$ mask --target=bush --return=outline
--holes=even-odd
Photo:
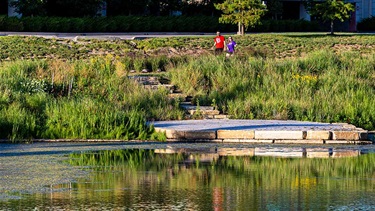
[[[23,23],[19,18],[15,17],[8,17],[10,18],[6,18],[6,20],[4,24],[5,28],[5,30],[10,31],[24,31],[24,27]]]
[[[87,22],[86,24],[86,19],[80,18],[73,18],[71,19],[70,20],[70,31],[73,32],[80,32],[84,31],[85,27],[88,28],[89,28]]]
[[[6,16],[0,16],[0,31],[5,31],[6,26],[5,28],[5,22],[7,18]]]
[[[24,31],[34,32],[43,31],[44,24],[45,20],[45,18],[41,17],[26,17],[22,20],[24,24]]]
[[[0,30],[9,31],[31,31],[35,32],[39,31],[54,32],[151,32],[213,32],[217,30],[230,32],[231,31],[237,31],[237,24],[223,24],[218,22],[218,17],[208,16],[156,16],[129,16],[82,18],[48,17],[26,17],[22,18],[8,17],[4,16],[0,18]],[[314,22],[303,20],[264,20],[261,24],[247,30],[250,32],[285,32],[318,31],[322,31],[320,25]]]

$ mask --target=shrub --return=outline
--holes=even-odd
[[[22,19],[24,25],[24,29],[25,31],[36,32],[43,31],[44,24],[46,20],[42,17],[26,17]]]
[[[106,17],[97,17],[91,18],[87,17],[81,18],[53,17],[24,17],[20,18],[2,16],[0,19],[0,30],[11,31],[36,31],[59,32],[147,32],[151,31],[160,32],[213,32],[217,30],[226,31],[237,31],[237,25],[233,24],[223,24],[218,22],[218,17],[212,16],[128,16]],[[312,31],[322,31],[317,23],[303,20],[264,20],[261,25],[247,29],[247,31],[262,32]]]
[[[14,31],[18,32],[19,31],[23,31],[24,29],[24,25],[23,23],[19,18],[15,17],[8,17],[6,20],[4,26],[5,24],[5,30],[10,31]]]

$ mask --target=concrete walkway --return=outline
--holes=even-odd
[[[168,141],[208,141],[213,142],[268,143],[296,143],[319,144],[372,144],[374,132],[370,132],[346,123],[325,123],[298,121],[266,120],[244,120],[222,119],[206,119],[204,120],[163,121],[157,121],[152,123],[157,131],[165,133]]]

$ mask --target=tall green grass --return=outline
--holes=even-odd
[[[372,53],[373,40],[371,36],[342,35],[333,37],[310,33],[300,34],[255,34],[247,36],[234,36],[239,43],[236,56],[226,60],[223,56],[214,56],[204,49],[211,47],[212,37],[189,38],[185,37],[138,40],[134,41],[138,48],[134,48],[125,41],[110,41],[86,40],[78,42],[28,37],[1,37],[0,92],[0,138],[10,139],[55,138],[118,138],[122,139],[143,138],[152,139],[151,131],[144,126],[129,127],[132,118],[136,126],[147,121],[160,120],[183,119],[185,113],[178,107],[179,101],[167,98],[168,90],[149,91],[128,78],[129,70],[136,69],[149,68],[156,74],[166,76],[185,93],[194,97],[193,102],[200,105],[213,105],[234,118],[249,119],[288,119],[327,122],[347,122],[372,131],[375,127],[375,105],[374,101],[375,73],[375,58]],[[187,54],[189,48],[193,52],[200,50],[202,54]],[[180,54],[167,54],[171,47]],[[155,73],[158,68],[168,71],[165,73]],[[158,135],[154,135],[156,139],[164,139]]]
[[[21,61],[1,63],[0,79],[2,83],[0,85],[0,138],[14,140],[40,138],[79,139],[115,139],[166,140],[163,135],[154,132],[153,128],[147,125],[148,120],[154,120],[171,118],[176,119],[182,118],[183,113],[175,102],[167,98],[167,90],[159,90],[153,91],[145,89],[127,77],[127,72],[116,65],[119,61],[111,55],[79,61],[63,61],[59,60],[51,61],[44,60],[36,61]]]
[[[284,59],[240,56],[226,59],[221,56],[215,57],[210,55],[192,59],[169,71],[172,83],[178,86],[189,95],[196,96],[196,100],[202,105],[208,105],[215,101],[221,111],[230,115],[234,118],[251,119],[288,119],[327,122],[346,122],[370,130],[375,129],[375,75],[374,71],[375,63],[375,56],[371,55],[364,56],[357,52],[353,51],[339,53],[328,50],[320,50],[309,53],[305,57]]]

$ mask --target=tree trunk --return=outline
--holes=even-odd
[[[240,35],[241,35],[241,22],[238,22],[238,30],[237,34]]]
[[[240,21],[238,24],[238,30],[237,34],[240,35],[244,35],[244,23],[243,25]]]
[[[334,25],[334,23],[332,19],[331,22],[330,26],[331,30],[330,34],[333,35],[334,33],[334,29],[333,31]]]

